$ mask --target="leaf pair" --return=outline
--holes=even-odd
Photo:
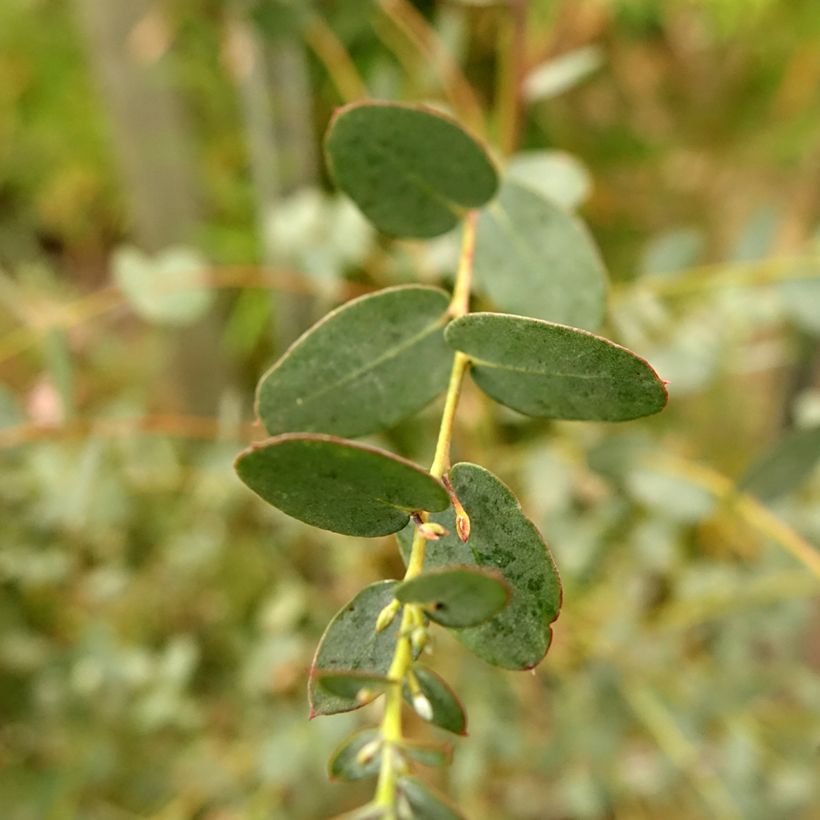
[[[474,464],[460,463],[451,470],[449,480],[471,520],[471,536],[465,544],[455,534],[455,513],[451,508],[430,518],[446,527],[451,533],[427,546],[423,575],[402,584],[392,581],[370,585],[339,611],[325,632],[314,659],[310,683],[311,715],[351,710],[363,704],[358,695],[363,688],[379,693],[392,683],[386,679],[395,646],[398,617],[385,631],[376,633],[374,628],[379,612],[395,598],[425,604],[445,602],[461,619],[438,618],[473,652],[491,664],[512,669],[532,668],[543,658],[551,642],[551,626],[561,606],[561,587],[557,570],[540,533],[523,512],[512,492],[490,472]],[[417,672],[420,685],[433,706],[434,714],[453,714],[452,706],[437,707],[437,700],[452,701],[426,672]],[[403,556],[408,560],[413,534],[412,525],[399,534]],[[453,727],[434,716],[433,722],[455,732]],[[481,571],[466,579],[465,566]],[[477,625],[458,628],[472,617]],[[498,579],[502,580],[503,599],[498,592]],[[433,618],[437,614],[435,606],[428,611]]]
[[[241,479],[268,502],[303,522],[344,534],[364,536],[386,535],[405,527],[413,510],[442,511],[449,505],[442,484],[415,465],[390,453],[325,434],[355,435],[378,431],[419,409],[443,390],[454,349],[470,356],[474,381],[492,398],[522,413],[543,418],[621,421],[656,412],[667,402],[664,385],[649,365],[630,351],[591,333],[561,325],[504,314],[469,314],[447,324],[447,294],[434,288],[409,286],[389,289],[352,301],[335,311],[301,337],[259,383],[257,410],[270,433],[295,430],[254,445],[238,457],[236,468]]]
[[[368,694],[379,695],[389,686],[398,684],[386,678],[392,659],[397,639],[400,619],[396,619],[387,629],[376,633],[375,625],[379,612],[393,600],[398,583],[394,581],[383,581],[368,585],[334,616],[321,639],[312,664],[309,686],[310,717],[348,711],[358,708],[371,699]],[[422,692],[430,703],[433,711],[432,722],[449,731],[463,735],[466,725],[466,718],[460,703],[445,682],[431,670],[415,665],[414,671]],[[365,697],[360,696],[365,689]]]
[[[453,229],[468,210],[481,208],[474,259],[476,285],[502,310],[594,330],[600,326],[605,310],[606,272],[592,240],[580,221],[527,185],[508,180],[500,187],[496,170],[484,147],[449,118],[426,107],[380,102],[355,103],[339,110],[331,121],[325,143],[328,167],[336,182],[379,230],[393,236],[430,238]]]
[[[453,489],[470,518],[471,532],[468,542],[462,542],[455,533],[455,513],[452,508],[430,516],[430,520],[440,523],[449,531],[448,535],[429,545],[425,553],[424,576],[451,566],[474,566],[499,572],[512,593],[508,605],[491,619],[477,626],[452,630],[453,634],[474,653],[491,664],[510,669],[532,668],[544,658],[552,638],[551,625],[557,617],[561,606],[562,590],[556,566],[538,529],[527,517],[510,489],[488,470],[470,463],[458,463],[449,473]],[[398,535],[404,560],[409,560],[413,529],[409,526]]]

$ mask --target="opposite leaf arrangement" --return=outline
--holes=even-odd
[[[303,522],[342,534],[373,537],[396,533],[406,569],[405,578],[370,584],[338,612],[324,632],[308,680],[311,717],[350,711],[384,695],[381,726],[353,734],[332,756],[329,775],[340,780],[378,777],[374,800],[351,816],[359,818],[460,818],[448,800],[411,774],[414,763],[435,767],[449,762],[451,746],[407,740],[402,731],[403,700],[423,719],[450,733],[465,734],[466,717],[461,703],[446,682],[420,661],[432,621],[444,627],[481,659],[506,669],[531,669],[546,655],[562,600],[559,576],[544,540],[505,484],[484,468],[471,463],[450,464],[450,444],[462,382],[468,369],[479,388],[499,403],[530,416],[553,419],[623,421],[659,412],[667,401],[665,385],[643,358],[593,333],[604,317],[606,273],[583,226],[558,206],[513,181],[502,185],[485,148],[450,119],[422,106],[369,102],[340,108],[330,124],[325,145],[331,176],[380,231],[398,237],[433,238],[462,224],[461,255],[452,295],[436,287],[408,285],[389,288],[345,303],[306,332],[259,381],[256,411],[271,437],[249,447],[235,461],[239,477],[265,501]],[[391,453],[348,439],[384,430],[424,407],[442,393],[446,394],[435,455],[429,471]],[[469,313],[473,271],[479,292],[507,313]],[[537,318],[516,315],[526,309]]]

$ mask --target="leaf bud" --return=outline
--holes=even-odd
[[[412,704],[415,711],[424,721],[431,721],[433,717],[433,712],[432,705],[428,698],[423,693],[419,692],[412,695]]]
[[[365,744],[358,752],[356,756],[356,760],[359,765],[364,766],[372,761],[380,751],[382,744],[382,738],[376,738]]]
[[[376,633],[381,632],[390,626],[394,620],[396,615],[400,608],[400,602],[394,598],[391,602],[382,609],[377,617],[375,628]]]

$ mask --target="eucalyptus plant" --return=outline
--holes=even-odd
[[[262,499],[302,522],[339,533],[373,538],[395,533],[407,569],[403,578],[369,584],[336,614],[321,638],[309,676],[310,717],[350,711],[383,696],[384,706],[380,726],[353,734],[336,750],[328,764],[331,777],[343,780],[377,777],[374,800],[353,815],[360,818],[448,818],[461,816],[448,800],[413,775],[415,764],[444,765],[449,761],[450,746],[407,739],[402,728],[403,703],[440,730],[465,734],[465,709],[449,685],[422,661],[433,624],[445,628],[483,661],[511,670],[533,669],[547,653],[561,604],[561,585],[556,567],[543,538],[506,485],[482,465],[451,462],[450,448],[463,380],[468,372],[478,387],[495,401],[526,415],[550,419],[622,421],[659,412],[668,400],[664,383],[644,359],[595,333],[605,312],[606,274],[584,225],[557,205],[520,183],[502,180],[485,147],[451,119],[427,107],[370,101],[344,107],[335,114],[325,138],[326,159],[333,179],[378,230],[393,237],[431,238],[461,227],[461,252],[452,293],[426,285],[395,286],[347,302],[313,326],[261,377],[255,409],[270,438],[255,443],[236,458],[237,475]],[[383,431],[445,393],[436,449],[429,470],[384,450],[350,439]],[[470,312],[474,277],[476,291],[504,312]]]

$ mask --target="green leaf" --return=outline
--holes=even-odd
[[[136,314],[147,321],[176,326],[192,324],[205,314],[213,302],[213,292],[205,288],[208,265],[207,260],[195,250],[183,247],[171,247],[153,257],[149,256],[134,248],[126,247],[117,250],[112,261],[114,280],[121,289]]]
[[[316,672],[315,681],[326,693],[350,700],[354,700],[362,705],[370,702],[394,683],[388,678],[368,673],[347,671],[338,672],[334,671]],[[367,693],[367,697],[362,696]]]
[[[740,489],[752,494],[765,501],[770,501],[784,495],[799,486],[812,472],[820,459],[820,425],[810,428],[793,431],[787,434],[750,467],[739,483]]]
[[[466,735],[467,718],[462,704],[451,688],[439,675],[429,668],[417,664],[412,668],[419,684],[421,691],[430,703],[433,713],[430,722],[439,727],[458,735]],[[405,684],[403,692],[406,701],[411,704],[411,697],[409,687]]]
[[[547,322],[502,314],[476,313],[455,319],[446,329],[445,336],[452,347],[465,353],[473,360],[471,375],[481,389],[497,401],[527,415],[545,418],[577,420],[622,421],[652,414],[662,410],[668,400],[664,383],[646,361],[625,348],[603,338],[581,330]]]
[[[381,102],[354,103],[336,111],[324,140],[329,171],[339,187],[349,195],[372,223],[385,234],[408,237],[433,237],[453,229],[467,209],[480,207],[492,198],[497,189],[497,175],[485,149],[451,119],[427,107]]]
[[[317,434],[286,434],[256,443],[238,455],[235,466],[241,480],[266,501],[291,516],[309,524],[343,534],[372,537],[389,534],[402,528],[408,521],[410,512],[418,510],[443,510],[450,502],[442,484],[415,464],[385,451],[355,442]]]
[[[398,585],[395,590],[395,598],[403,603],[425,604],[427,613],[431,619],[445,626],[456,627],[474,626],[488,620],[506,606],[511,592],[498,572],[466,567],[446,568],[426,572]]]
[[[434,767],[438,767],[448,765],[452,761],[453,749],[452,745],[448,743],[444,744],[414,741],[403,741],[399,748],[409,757],[425,766]]]
[[[510,158],[506,168],[507,179],[511,180],[568,210],[572,210],[578,207],[588,198],[592,185],[590,174],[582,163],[573,155],[557,150],[548,151],[526,151],[515,154]]]
[[[506,182],[497,199],[482,210],[478,221],[474,262],[474,273],[477,285],[497,307],[504,311],[593,330],[600,326],[604,316],[607,282],[606,272],[597,250],[586,228],[581,221],[535,191],[514,182]]]
[[[381,735],[379,729],[368,729],[353,734],[344,741],[333,753],[328,764],[328,773],[331,780],[351,781],[376,776],[379,772],[381,761],[381,752],[377,750],[365,760],[358,760],[360,752],[367,747],[374,750],[374,744],[379,742]]]
[[[463,544],[455,534],[455,514],[452,509],[429,517],[447,528],[451,533],[428,547],[425,557],[425,570],[454,565],[471,564],[499,569],[513,592],[509,605],[490,621],[477,627],[453,630],[453,634],[477,655],[491,664],[510,669],[532,668],[542,660],[551,642],[551,625],[557,617],[561,604],[561,585],[556,567],[539,531],[525,515],[510,489],[490,472],[475,464],[459,463],[449,473],[455,492],[470,518],[471,530],[469,540]],[[408,559],[413,528],[412,524],[399,535],[403,556]]]
[[[345,436],[365,435],[391,426],[420,409],[445,389],[453,354],[444,341],[442,331],[447,319],[449,296],[441,289],[418,286],[400,286],[355,299],[332,312],[305,333],[263,377],[257,390],[257,412],[269,433],[299,432],[319,432]]]
[[[414,777],[405,776],[400,778],[397,783],[399,791],[404,800],[404,811],[400,807],[399,812],[400,820],[463,820],[463,815],[444,796]]]
[[[355,694],[347,697],[327,692],[325,688],[318,685],[319,678],[325,673],[330,671],[350,673],[357,672],[382,679],[389,670],[395,648],[400,621],[399,617],[387,628],[381,632],[375,632],[376,618],[381,610],[393,600],[396,581],[382,581],[367,586],[337,613],[327,627],[320,641],[312,663],[308,689],[311,717],[349,711],[365,705],[357,701]]]
[[[524,78],[523,93],[526,99],[532,102],[551,98],[567,91],[585,79],[603,64],[605,56],[602,48],[590,44],[553,58],[536,67]]]

